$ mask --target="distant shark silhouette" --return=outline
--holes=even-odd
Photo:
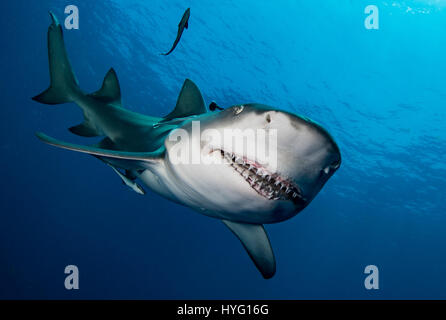
[[[45,104],[58,104],[74,102],[82,109],[85,121],[81,124],[70,128],[71,133],[85,137],[103,136],[102,141],[91,146],[78,145],[57,140],[42,133],[37,133],[38,138],[47,144],[95,156],[112,167],[126,185],[139,194],[145,191],[133,181],[139,179],[153,191],[168,199],[193,209],[201,214],[221,220],[239,239],[264,278],[272,278],[276,269],[275,257],[263,224],[280,222],[291,218],[306,207],[340,166],[341,158],[339,148],[328,132],[315,122],[295,114],[260,104],[235,105],[221,111],[207,112],[201,93],[193,82],[186,79],[179,95],[175,109],[163,118],[143,115],[128,110],[122,107],[119,83],[115,72],[112,68],[106,75],[100,90],[91,94],[84,93],[79,86],[68,59],[63,39],[62,27],[51,12],[52,23],[48,30],[48,46],[50,77],[51,82],[48,89],[32,99]],[[255,154],[244,155],[223,143],[201,141],[192,155],[218,161],[211,163],[175,163],[174,158],[178,150],[169,135],[181,129],[189,134],[186,141],[190,146],[197,141],[193,133],[193,121],[199,121],[202,132],[212,130],[222,133],[226,131],[264,130],[268,132],[277,132],[277,166],[261,162]],[[255,149],[266,147],[254,137]]]
[[[188,29],[188,23],[190,16],[190,8],[187,8],[178,26],[178,29],[177,36],[174,42],[172,47],[169,52],[165,53],[161,53],[161,55],[165,55],[166,56],[173,52],[180,40],[183,33],[184,29]]]

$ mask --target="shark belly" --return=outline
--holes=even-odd
[[[148,187],[154,192],[171,201],[182,204],[182,201],[170,190],[166,181],[163,173],[158,168],[156,171],[148,169],[137,175],[138,178]]]

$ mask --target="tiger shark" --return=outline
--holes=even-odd
[[[50,78],[50,87],[32,99],[38,102],[51,105],[73,102],[83,110],[84,122],[68,129],[74,134],[84,137],[101,137],[100,141],[92,145],[80,145],[62,141],[41,133],[35,133],[41,141],[57,147],[91,155],[111,166],[124,172],[120,176],[129,187],[140,190],[132,181],[138,179],[154,192],[172,201],[190,208],[202,214],[222,221],[240,241],[264,278],[271,278],[276,272],[275,257],[267,234],[263,225],[279,222],[289,219],[304,209],[310,203],[341,164],[340,150],[331,135],[320,125],[302,116],[268,106],[254,103],[237,105],[213,112],[208,112],[198,87],[189,79],[185,80],[174,109],[164,117],[149,116],[130,111],[122,106],[119,81],[113,68],[106,75],[100,90],[90,94],[83,92],[79,86],[66,53],[62,28],[55,15],[50,12],[52,22],[48,30],[48,47]],[[243,153],[226,143],[200,138],[192,133],[198,122],[202,131],[221,133],[225,130],[240,132],[244,130],[259,130],[268,135],[275,132],[274,148],[277,162],[273,165],[253,152]],[[177,161],[179,131],[184,136],[186,144],[198,146],[190,151],[201,158],[215,161],[199,162]],[[258,149],[265,148],[258,139],[246,138]]]

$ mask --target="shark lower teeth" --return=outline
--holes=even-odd
[[[270,173],[265,168],[261,167],[257,164],[250,163],[249,160],[245,160],[231,153],[220,150],[222,156],[227,162],[235,170],[245,179],[256,192],[262,196],[270,200],[290,200],[294,202],[300,202],[305,201],[298,186],[296,186],[293,182],[282,177],[276,173]]]

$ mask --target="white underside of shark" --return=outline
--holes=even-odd
[[[192,81],[186,80],[181,90],[175,109],[164,118],[146,116],[124,109],[121,105],[119,82],[113,68],[108,72],[100,90],[90,95],[82,92],[72,71],[63,40],[62,29],[55,16],[51,13],[52,22],[48,31],[48,47],[51,83],[48,89],[32,99],[47,104],[76,103],[83,111],[85,122],[69,129],[72,133],[86,137],[103,136],[102,141],[92,146],[78,145],[57,140],[42,133],[37,133],[38,138],[50,145],[92,155],[108,164],[127,186],[139,194],[145,194],[144,189],[135,181],[140,180],[151,190],[174,202],[187,206],[202,214],[221,220],[238,238],[259,270],[265,278],[272,278],[276,269],[274,254],[263,224],[279,222],[291,218],[307,206],[340,165],[341,159],[339,149],[330,135],[319,125],[303,117],[260,104],[246,104],[234,106],[218,112],[207,112],[201,93]],[[172,133],[180,129],[187,133],[193,133],[193,122],[199,122],[203,130],[213,130],[218,133],[228,129],[237,130],[263,130],[267,133],[277,132],[277,165],[262,162],[253,155],[243,155],[224,144],[202,141],[198,142],[199,148],[195,151],[205,160],[216,160],[208,163],[178,163],[174,161],[175,143],[170,138]],[[195,143],[196,136],[191,134],[189,143]]]

